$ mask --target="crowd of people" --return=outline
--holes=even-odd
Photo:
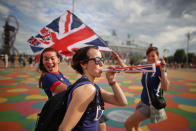
[[[33,67],[34,62],[35,60],[34,56],[28,55],[10,55],[10,56],[7,54],[1,54],[0,56],[0,60],[2,64],[1,63],[1,68],[7,69],[8,68],[15,68],[17,67],[22,68],[27,66],[25,65],[29,65],[29,67]]]
[[[101,77],[102,71],[104,64],[104,60],[102,55],[97,46],[88,46],[77,50],[72,58],[71,67],[82,76],[77,81],[84,80],[88,82],[77,87],[69,94],[71,99],[68,99],[68,103],[67,111],[64,117],[62,122],[59,127],[59,131],[68,131],[73,129],[77,124],[85,113],[89,105],[91,105],[92,101],[96,98],[98,103],[95,111],[89,113],[88,115],[82,123],[81,131],[106,131],[106,126],[105,122],[107,119],[103,114],[104,108],[103,103],[109,103],[118,106],[124,106],[128,105],[126,97],[118,83],[116,77],[116,72],[112,71],[115,66],[108,66],[111,71],[105,72],[105,76],[113,92],[109,92],[98,86],[95,82],[96,78]],[[56,50],[52,48],[46,48],[41,54],[39,65],[39,67],[41,74],[39,81],[39,87],[43,89],[48,97],[48,99],[60,92],[67,90],[68,86],[72,84],[59,70],[60,56]],[[165,91],[168,89],[169,83],[167,76],[166,69],[166,63],[163,57],[159,63],[159,53],[157,47],[149,47],[146,52],[147,59],[147,63],[150,64],[154,63],[156,64],[161,64],[157,68],[156,72],[147,74],[150,76],[147,82],[153,89],[155,95],[160,95],[160,89],[163,89]],[[135,130],[140,130],[140,125],[142,121],[149,118],[150,114],[149,104],[144,80],[146,73],[144,72],[141,79],[142,83],[143,89],[141,93],[141,100],[138,104],[135,111],[125,122],[125,126],[126,130],[130,131]],[[122,60],[117,53],[113,52],[113,58],[117,60],[117,61],[122,68],[127,66]]]

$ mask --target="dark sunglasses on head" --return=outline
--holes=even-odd
[[[104,63],[104,58],[97,57],[93,58],[90,58],[83,61],[89,62],[87,61],[93,60],[94,61],[96,65],[100,64],[100,62]]]

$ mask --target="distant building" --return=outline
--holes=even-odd
[[[128,63],[129,58],[132,56],[138,55],[142,57],[143,59],[145,56],[146,50],[149,45],[148,43],[140,40],[135,40],[137,39],[131,38],[129,37],[125,39],[123,38],[119,38],[119,37],[115,35],[110,35],[112,36],[102,36],[103,39],[110,48],[119,54],[125,59],[128,59],[126,60]]]

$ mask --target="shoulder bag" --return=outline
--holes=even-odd
[[[145,82],[146,86],[146,88],[149,100],[150,108],[150,119],[152,123],[158,123],[167,119],[167,116],[164,108],[158,109],[155,108],[152,104],[152,103],[149,92],[147,84],[147,80],[148,72],[146,72]]]

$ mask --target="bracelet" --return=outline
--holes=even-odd
[[[110,84],[108,85],[112,86],[117,83],[115,82],[117,81],[113,81],[108,83]]]

